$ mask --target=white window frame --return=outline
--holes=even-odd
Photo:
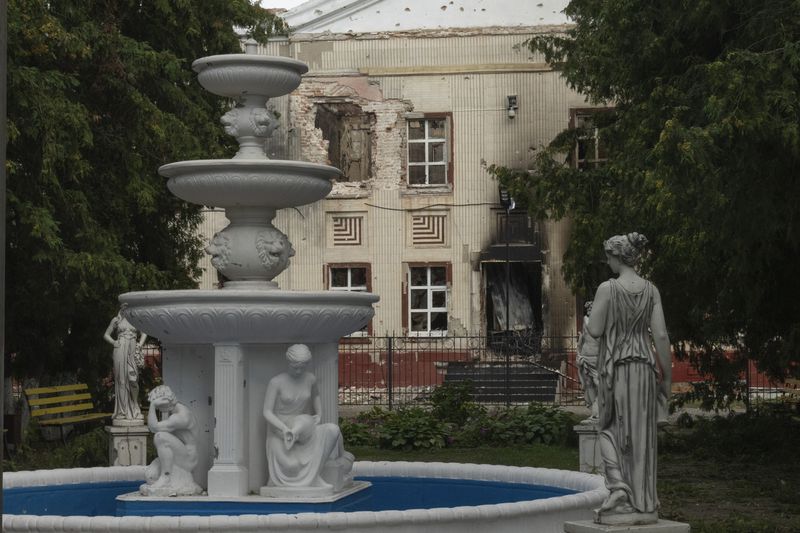
[[[368,265],[360,266],[341,266],[334,264],[328,266],[328,287],[330,291],[347,292],[367,292],[368,288],[370,269]],[[333,286],[334,279],[333,272],[334,269],[347,269],[347,286]],[[365,272],[365,285],[352,285],[352,277],[353,269],[363,269]],[[345,337],[365,337],[369,336],[369,322],[363,329],[352,333]]]
[[[430,266],[409,266],[407,275],[408,285],[407,308],[406,310],[408,323],[408,336],[429,337],[447,336],[448,329],[440,330],[431,330],[431,313],[444,312],[449,321],[449,313],[448,309],[449,297],[449,289],[446,280],[444,285],[433,285],[431,282],[431,268],[444,268],[446,273],[448,268],[444,265],[434,265]],[[412,290],[426,290],[426,309],[412,309]],[[413,331],[412,313],[419,313],[425,312],[427,315],[427,329],[424,331]],[[412,270],[417,268],[426,270],[426,285],[412,285]],[[443,292],[445,296],[445,302],[443,307],[433,307],[433,296],[434,292]]]
[[[450,183],[449,168],[450,140],[449,130],[450,128],[450,118],[447,116],[425,116],[421,117],[409,118],[407,121],[407,160],[407,183],[409,187],[445,187]],[[425,162],[412,162],[410,157],[411,145],[424,144]],[[424,123],[424,135],[422,139],[411,139],[410,134],[410,127],[411,121],[420,121]],[[443,157],[442,161],[429,161],[430,151],[430,145],[436,143],[443,143]],[[441,166],[444,170],[444,183],[430,183],[430,167]],[[445,132],[444,137],[430,137],[430,122],[435,121],[444,121],[444,128]],[[425,171],[425,183],[411,183],[411,167],[424,167]]]

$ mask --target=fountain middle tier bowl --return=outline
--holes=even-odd
[[[170,344],[200,344],[226,342],[249,343],[283,343],[306,342],[309,338],[319,342],[336,342],[339,338],[362,328],[374,315],[372,304],[378,301],[378,296],[368,293],[325,291],[315,292],[272,290],[251,290],[226,289],[222,290],[181,290],[130,292],[119,296],[120,302],[125,305],[124,315],[137,329]]]
[[[166,185],[175,196],[194,204],[218,207],[266,207],[278,209],[305,205],[325,198],[332,188],[331,180],[341,175],[341,171],[331,166],[295,161],[256,159],[214,159],[175,162],[159,167],[159,174],[170,179]]]

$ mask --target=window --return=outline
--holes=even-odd
[[[329,289],[333,291],[358,292],[366,292],[370,291],[369,274],[370,269],[368,265],[329,265]],[[348,337],[363,337],[368,335],[371,325],[369,324],[365,326],[360,330],[353,333]]]
[[[599,129],[595,125],[594,117],[599,113],[607,111],[606,107],[599,109],[579,109],[571,111],[571,128],[583,130],[578,138],[572,157],[572,165],[577,168],[582,169],[594,168],[603,165],[607,160],[606,150],[599,133]]]
[[[408,279],[407,315],[410,335],[427,336],[443,336],[447,334],[448,320],[447,300],[448,277],[448,266],[443,265],[439,266],[409,266]]]
[[[449,117],[443,115],[420,118],[409,118],[408,123],[408,154],[408,183],[412,186],[439,186],[446,185],[451,182],[449,136]]]

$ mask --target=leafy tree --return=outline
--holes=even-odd
[[[97,384],[110,370],[110,350],[100,337],[117,309],[117,294],[132,290],[195,287],[196,265],[202,249],[196,234],[200,210],[171,196],[156,168],[176,160],[230,157],[231,145],[216,122],[227,103],[202,89],[193,78],[191,62],[200,56],[241,51],[237,27],[260,40],[283,26],[272,14],[243,0],[57,0],[10,0],[8,8],[8,103],[7,326],[6,350],[12,354],[14,374],[48,379],[62,371],[77,371],[80,378]]]
[[[678,2],[603,0],[572,0],[565,11],[575,24],[565,34],[539,36],[527,44],[559,69],[568,84],[595,104],[612,106],[614,111],[597,115],[596,122],[609,154],[608,164],[584,172],[563,163],[582,131],[566,130],[536,156],[530,169],[489,169],[540,217],[571,217],[574,231],[565,258],[565,275],[577,291],[587,297],[610,272],[603,266],[602,240],[614,234],[637,230],[649,236],[652,253],[641,268],[661,289],[673,340],[694,349],[701,370],[715,372],[720,382],[734,385],[747,357],[775,376],[800,375],[800,275],[800,207],[800,3],[795,0],[697,0]],[[729,358],[721,352],[724,346],[734,347],[739,357]]]

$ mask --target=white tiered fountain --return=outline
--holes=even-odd
[[[316,377],[323,406],[322,422],[338,422],[338,339],[365,326],[374,313],[371,305],[379,299],[368,293],[282,291],[272,280],[288,266],[294,251],[288,237],[271,224],[278,209],[300,206],[323,199],[332,189],[331,179],[342,174],[333,167],[302,162],[269,160],[264,151],[264,140],[278,126],[265,107],[267,99],[294,91],[308,67],[299,61],[247,53],[204,57],[192,63],[201,85],[214,94],[234,99],[238,104],[221,118],[227,132],[235,136],[241,147],[233,159],[184,161],[163,165],[158,171],[169,179],[167,186],[173,194],[191,203],[224,208],[230,224],[214,236],[206,251],[212,255],[212,264],[227,280],[220,290],[150,291],[121,294],[125,317],[138,329],[160,339],[164,350],[163,378],[180,400],[191,408],[202,428],[211,433],[195,473],[198,482],[208,488],[208,496],[244,496],[267,484],[263,406],[268,381],[286,369],[285,353],[289,345],[301,342],[309,346],[314,355],[311,371]]]
[[[190,409],[199,424],[198,461],[192,475],[207,494],[167,498],[138,507],[122,502],[146,479],[144,466],[10,472],[3,477],[4,531],[210,531],[240,532],[306,530],[413,533],[432,531],[448,533],[535,531],[562,532],[564,521],[590,518],[607,493],[601,477],[572,471],[468,464],[355,462],[351,473],[369,488],[333,503],[310,503],[302,498],[286,503],[265,503],[272,493],[265,449],[267,438],[267,389],[298,370],[284,356],[313,353],[310,371],[315,377],[320,401],[315,410],[327,435],[337,434],[338,339],[368,324],[378,297],[365,293],[283,291],[272,280],[288,266],[294,251],[286,235],[271,224],[277,210],[311,203],[326,197],[339,170],[332,167],[301,162],[268,160],[263,149],[264,140],[277,126],[265,107],[268,98],[291,93],[308,67],[291,59],[259,56],[250,45],[246,53],[206,57],[193,62],[200,83],[209,91],[238,102],[222,119],[226,131],[238,139],[241,148],[232,160],[187,161],[169,164],[159,168],[173,194],[192,203],[225,208],[230,225],[214,236],[207,248],[214,266],[227,280],[220,290],[138,291],[121,295],[125,318],[138,329],[161,340],[163,347],[163,377],[179,401]]]

